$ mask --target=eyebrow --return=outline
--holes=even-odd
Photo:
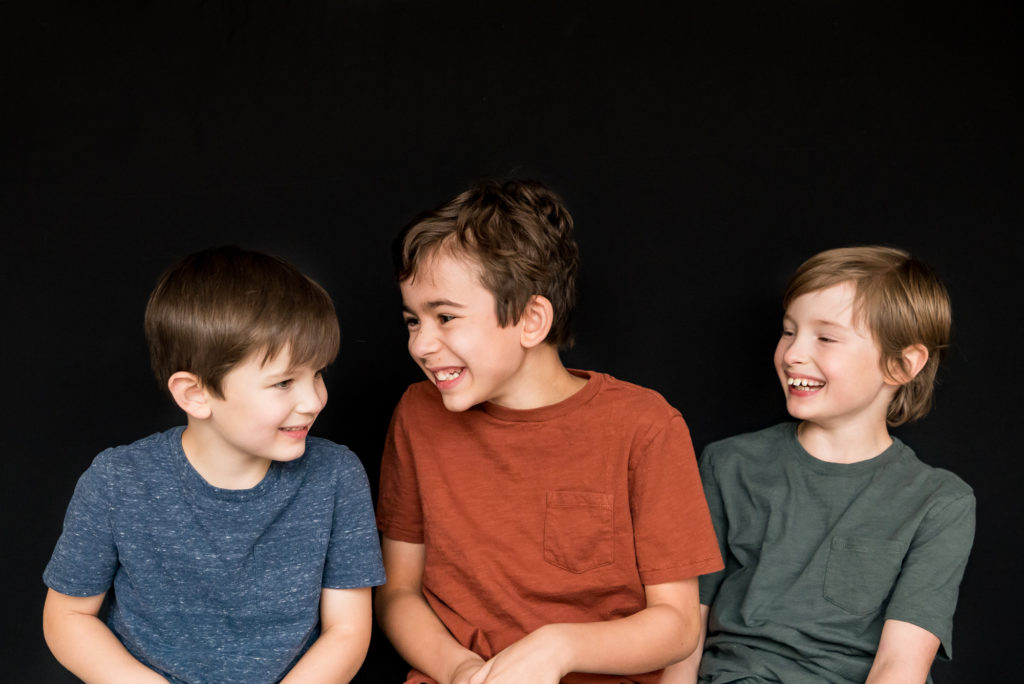
[[[432,310],[443,307],[451,307],[461,309],[466,308],[464,304],[445,299],[433,300],[426,303],[425,305],[427,309]],[[403,303],[402,310],[409,313],[416,313],[407,304]]]
[[[834,327],[844,329],[849,329],[846,325],[833,321],[825,319],[816,319],[809,322],[812,325]],[[784,315],[784,321],[795,322],[795,321],[790,315]]]

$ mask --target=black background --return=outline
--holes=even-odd
[[[8,681],[69,681],[41,639],[42,573],[76,479],[98,451],[183,421],[150,376],[141,323],[145,299],[160,271],[184,254],[215,244],[234,243],[282,254],[323,284],[335,298],[343,328],[343,353],[328,377],[331,399],[316,431],[359,452],[374,483],[386,421],[405,384],[420,377],[407,355],[388,253],[391,237],[414,213],[444,201],[478,178],[507,174],[538,178],[562,193],[576,220],[583,259],[576,346],[565,362],[654,387],[685,414],[698,450],[714,439],[769,425],[786,417],[771,363],[781,312],[778,300],[787,277],[802,260],[821,249],[864,242],[900,245],[935,266],[954,299],[954,338],[930,417],[896,432],[928,462],[954,470],[976,489],[979,529],[957,612],[954,661],[934,667],[939,684],[978,682],[1010,673],[1021,594],[1019,425],[1020,339],[1022,88],[1020,21],[1013,3],[964,3],[954,9],[833,0],[681,3],[373,2],[6,3],[0,21],[3,56],[0,217],[4,238],[4,551],[3,668]],[[398,681],[404,668],[378,633],[358,682]]]

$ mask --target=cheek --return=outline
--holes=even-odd
[[[784,339],[780,339],[776,347],[773,357],[773,362],[777,371],[781,373],[782,369],[782,362],[785,351],[786,344]]]

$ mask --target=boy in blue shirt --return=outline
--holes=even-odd
[[[726,566],[722,572],[700,578],[701,605],[706,628],[704,648],[666,674],[665,682],[758,683],[926,682],[936,652],[951,657],[952,620],[959,586],[973,540],[975,500],[971,489],[953,473],[927,466],[887,429],[924,416],[930,408],[936,370],[949,338],[950,308],[947,293],[932,271],[901,250],[881,247],[855,247],[822,252],[801,265],[785,290],[783,328],[774,359],[789,411],[797,421],[709,444],[701,459],[701,474]]]
[[[321,371],[338,354],[339,330],[333,303],[321,287],[279,258],[236,248],[218,248],[191,255],[165,273],[151,295],[144,320],[154,373],[186,415],[187,424],[101,453],[80,479],[65,518],[64,529],[43,577],[49,589],[43,612],[44,637],[58,661],[85,681],[176,682],[333,682],[350,680],[364,660],[371,632],[371,588],[384,580],[368,484],[359,459],[345,447],[307,435],[328,398]],[[97,616],[109,591],[110,603],[106,624]]]

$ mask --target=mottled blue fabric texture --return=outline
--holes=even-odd
[[[226,490],[211,486],[189,465],[181,446],[181,426],[130,444],[102,451],[79,480],[65,518],[64,529],[42,578],[51,589],[72,596],[92,596],[113,589],[107,623],[132,654],[173,682],[275,682],[283,676],[319,635],[319,601],[321,588],[355,588],[383,584],[384,575],[367,478],[358,458],[347,448],[322,439],[308,437],[306,453],[295,462],[273,463],[264,479],[251,490]]]

